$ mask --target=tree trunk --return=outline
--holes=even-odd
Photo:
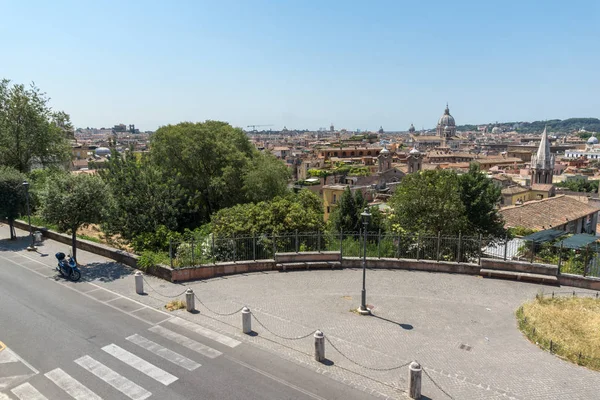
[[[77,263],[76,254],[76,249],[77,251],[76,244],[76,239],[77,229],[73,229],[72,232],[72,256],[76,263]]]
[[[16,234],[14,226],[14,221],[13,219],[9,219],[8,221],[10,234],[10,240],[15,240],[16,238]]]

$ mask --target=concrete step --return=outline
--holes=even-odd
[[[332,268],[341,268],[341,262],[337,261],[319,261],[317,262],[303,262],[281,263],[277,263],[275,266],[283,271],[292,270],[303,269]]]
[[[484,277],[491,278],[508,279],[513,280],[547,284],[558,285],[558,280],[557,276],[519,272],[491,269],[486,269],[482,268],[480,271],[480,275]]]

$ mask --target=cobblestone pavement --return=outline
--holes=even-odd
[[[474,276],[397,270],[367,270],[367,303],[373,307],[373,316],[361,316],[351,311],[359,306],[362,272],[358,269],[259,273],[244,274],[182,284],[174,284],[145,275],[145,296],[135,295],[133,270],[82,251],[77,258],[91,265],[84,272],[84,277],[117,292],[158,308],[164,307],[169,298],[191,287],[197,296],[197,315],[178,310],[174,314],[254,344],[283,357],[382,398],[406,398],[408,362],[416,359],[424,366],[423,393],[426,399],[561,399],[600,399],[600,374],[561,360],[526,340],[517,329],[514,314],[519,305],[535,296],[538,292],[567,291],[572,289],[482,278]],[[314,341],[311,334],[317,329],[322,330],[328,339],[326,350],[327,363],[321,364],[313,361]],[[205,307],[224,315],[235,311],[247,305],[253,313],[253,329],[257,335],[241,334],[241,315],[219,316]],[[45,245],[51,255],[58,246],[64,252],[64,246],[46,240]],[[55,261],[47,257],[50,266]]]

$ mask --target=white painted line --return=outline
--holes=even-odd
[[[225,345],[232,348],[238,346],[241,342],[234,339],[198,325],[178,317],[176,317],[169,321],[169,322],[182,327]]]
[[[18,399],[23,400],[49,400],[44,396],[36,389],[29,383],[25,383],[12,389],[11,391]]]
[[[171,362],[190,371],[195,370],[202,365],[184,356],[179,354],[137,334],[125,338],[129,341]]]
[[[9,396],[0,392],[0,400],[12,400],[8,397]]]
[[[10,351],[14,357],[15,357],[26,366],[35,374],[39,374],[39,371],[17,354],[9,348],[7,348],[3,351]]]
[[[153,394],[126,378],[87,355],[75,360],[76,363],[96,376],[107,383],[133,400],[143,400],[151,396]]]
[[[119,360],[152,378],[166,386],[167,386],[179,379],[171,374],[128,351],[114,344],[109,344],[101,349]]]
[[[142,307],[141,307],[135,310],[131,311],[131,313],[136,313],[134,312],[140,311],[146,308],[149,308],[145,306],[144,306]]]
[[[102,400],[102,398],[97,395],[74,378],[69,375],[60,368],[57,368],[45,374],[45,376],[72,397],[77,400]]]
[[[210,347],[193,340],[185,336],[178,333],[172,331],[161,326],[156,325],[150,328],[149,327],[149,331],[156,333],[181,345],[197,352],[207,357],[211,358],[215,358],[221,355],[221,352]]]

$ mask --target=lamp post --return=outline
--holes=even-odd
[[[30,216],[29,192],[29,184],[26,180],[25,182],[24,180],[23,184],[24,188],[25,186],[26,194],[27,212],[28,216],[29,232],[31,243],[27,248],[28,251],[35,251],[37,250],[34,244],[34,237],[32,231],[31,221]]]
[[[372,312],[366,307],[366,289],[365,285],[366,281],[366,264],[367,242],[367,233],[369,221],[371,215],[369,212],[367,207],[365,207],[364,211],[360,214],[363,219],[364,230],[363,257],[362,267],[363,269],[363,276],[361,296],[361,305],[358,311],[361,315],[368,315]]]

